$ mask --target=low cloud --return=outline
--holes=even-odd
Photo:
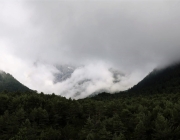
[[[114,93],[120,91],[126,90],[130,86],[129,84],[129,80],[127,83],[128,78],[122,75],[119,75],[119,77],[116,77],[116,81],[118,78],[118,82],[114,82],[115,78],[114,79],[113,74],[110,70],[110,66],[101,62],[100,62],[93,64],[89,64],[78,68],[72,73],[71,77],[62,82],[58,83],[57,82],[54,86],[56,93],[64,96],[69,98],[70,97],[77,99],[78,98],[83,98],[88,96],[94,93],[95,94],[96,93],[105,91],[110,93]]]
[[[142,0],[132,1],[126,0],[118,1],[114,0],[110,1],[94,1],[88,0],[85,2],[79,0],[73,1],[65,1],[61,0],[53,1],[47,0],[43,1],[25,0],[0,0],[0,69],[10,73],[22,83],[35,90],[42,91],[46,93],[56,93],[67,97],[80,98],[87,96],[91,93],[97,92],[103,89],[111,93],[117,91],[126,89],[135,84],[156,67],[162,67],[176,61],[180,60],[179,54],[180,52],[179,46],[180,26],[180,1],[156,1]],[[70,78],[58,83],[54,82],[55,76],[59,71],[56,66],[66,64],[74,66],[78,68],[72,74]],[[120,76],[120,80],[114,83],[114,77],[111,70],[112,68],[125,74]],[[86,81],[82,84],[78,84],[82,80]]]
[[[66,80],[53,83],[56,78],[54,74],[61,72],[57,69],[57,67],[56,66],[49,64],[41,62],[32,63],[27,61],[25,62],[20,59],[17,58],[9,55],[5,55],[7,56],[4,56],[4,62],[1,58],[0,68],[4,71],[8,72],[14,75],[21,83],[25,83],[25,85],[34,90],[38,90],[38,92],[42,92],[50,94],[53,93],[69,98],[79,99],[80,98],[84,98],[91,95],[92,94],[96,94],[100,92],[106,92],[113,93],[125,90],[130,87],[134,84],[132,75],[126,75],[112,71],[112,67],[109,65],[103,62],[99,62],[83,65],[85,66],[80,66],[76,68],[70,76]],[[22,71],[21,75],[18,71]],[[12,64],[14,63],[15,65]]]

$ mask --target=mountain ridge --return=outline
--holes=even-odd
[[[12,75],[3,71],[0,71],[0,92],[4,91],[13,92],[19,91],[22,92],[28,92],[33,91],[27,87],[14,78]]]
[[[148,94],[165,93],[180,92],[180,63],[175,63],[177,64],[173,64],[161,69],[155,69],[151,72],[136,85],[133,86],[133,87],[126,91],[120,92],[121,93],[126,94],[130,93],[141,94]],[[17,80],[10,74],[3,71],[0,71],[0,92],[6,90],[10,92],[19,91],[23,91],[27,92],[28,91],[32,91],[27,87],[22,84]],[[75,69],[74,67],[69,70],[69,66],[65,67],[60,66],[59,69],[62,74],[58,77],[57,76],[56,82],[60,82],[65,80],[69,78],[74,71]],[[117,71],[113,71],[113,69],[110,69],[110,70],[113,74],[115,80],[118,79],[117,76],[120,75]],[[94,94],[92,92],[92,96],[88,96],[91,97],[96,96],[104,92],[105,93],[103,90],[101,92]],[[65,73],[65,75],[63,78],[63,73]],[[114,94],[109,94],[112,95]]]
[[[133,92],[147,92],[147,90],[151,91],[151,92],[155,91],[156,92],[162,93],[169,92],[175,92],[180,91],[180,63],[175,63],[177,64],[173,64],[161,69],[155,69],[151,72],[143,79],[136,85],[135,85],[128,91]]]

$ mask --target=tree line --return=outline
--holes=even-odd
[[[170,140],[175,140],[180,139],[180,93],[144,95],[131,96],[127,94],[117,94],[113,96],[107,94],[103,94],[90,98],[77,100],[67,99],[63,97],[52,94],[51,96],[43,93],[39,94],[33,92],[29,93],[21,92],[6,92],[0,92],[0,139],[5,140],[30,140],[34,139],[45,140],[163,140],[161,139]]]

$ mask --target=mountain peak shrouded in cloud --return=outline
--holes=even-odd
[[[54,83],[56,83],[61,82],[66,80],[71,77],[72,74],[75,70],[77,68],[71,65],[66,65],[68,64],[64,65],[59,65],[55,67],[58,69],[58,72],[54,73],[54,78],[55,76]]]
[[[139,81],[153,69],[158,66],[160,67],[179,60],[180,47],[179,35],[180,37],[180,8],[180,1],[159,1],[139,0],[135,1],[131,0],[107,1],[93,1],[89,0],[85,2],[79,0],[73,1],[49,1],[19,0],[15,1],[9,0],[0,0],[0,69],[10,73],[22,83],[31,88],[48,93],[53,93],[64,95],[67,97],[74,97],[77,92],[77,99],[88,95],[92,92],[96,92],[102,89],[112,92],[128,89]],[[62,82],[57,82],[57,75],[59,72],[58,65],[70,65],[76,68],[68,73],[71,75],[58,75]],[[114,70],[124,74],[112,74]],[[118,77],[120,80],[113,80]],[[81,91],[83,96],[79,96]],[[77,83],[84,83],[79,85]]]
[[[180,61],[179,63],[175,63],[160,69],[161,68],[155,69],[150,73],[142,80],[136,85],[129,90],[130,92],[134,92],[137,94],[149,94],[164,93],[178,93],[180,89],[179,85],[180,81]]]
[[[92,94],[100,92],[106,92],[113,93],[125,90],[129,87],[129,83],[127,82],[128,78],[120,72],[109,67],[107,64],[98,62],[100,63],[92,64],[88,64],[84,66],[76,67],[65,65],[58,66],[58,71],[54,76],[56,82],[55,82],[53,86],[56,91],[56,93],[69,98],[69,97],[77,99],[80,98],[84,98]]]

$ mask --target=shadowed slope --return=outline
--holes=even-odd
[[[31,90],[22,84],[18,81],[11,75],[7,73],[1,71],[0,74],[0,92],[4,91],[13,92],[20,91],[24,92],[31,91]]]
[[[154,93],[164,93],[179,92],[180,90],[180,63],[176,64],[175,64],[162,69],[156,69],[153,71],[148,75],[141,81],[136,85],[129,90],[130,91],[136,92],[140,92],[149,93],[149,92]]]

